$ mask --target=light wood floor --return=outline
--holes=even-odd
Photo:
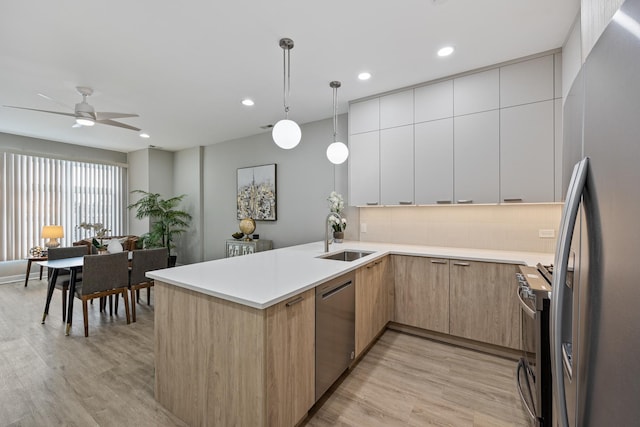
[[[0,286],[0,426],[182,426],[186,425],[154,401],[153,299],[150,307],[145,304],[137,304],[138,322],[127,325],[122,312],[112,317],[99,312],[97,303],[89,307],[89,338],[83,336],[81,304],[74,305],[74,325],[70,336],[66,337],[61,317],[61,292],[55,291],[46,325],[40,323],[46,292],[46,281],[31,280],[27,289],[19,282]],[[514,383],[515,362],[391,331],[387,331],[365,357],[327,398],[317,407],[304,425],[308,427],[333,426],[500,426],[528,426]]]

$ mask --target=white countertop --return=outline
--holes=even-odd
[[[341,244],[331,244],[329,254],[351,249],[373,251],[373,254],[352,262],[337,261],[317,258],[324,255],[324,242],[317,242],[257,253],[250,255],[221,259],[160,270],[147,273],[150,278],[205,294],[256,308],[263,309],[282,301],[388,254],[423,256],[529,265],[534,267],[538,262],[549,264],[553,262],[553,254],[540,253],[410,245],[346,241]]]

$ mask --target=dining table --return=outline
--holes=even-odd
[[[66,270],[70,271],[68,298],[65,335],[69,335],[72,323],[73,304],[78,271],[82,268],[84,261],[84,256],[75,257],[53,260],[39,261],[38,264],[43,267],[50,268],[52,272],[49,278],[46,301],[42,321],[44,325],[49,309],[50,303],[53,293],[58,275],[60,270]]]

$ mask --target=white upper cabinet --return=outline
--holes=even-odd
[[[415,157],[415,204],[434,204],[453,203],[453,149],[454,145],[453,134],[453,118],[444,119],[415,124],[414,133]]]
[[[540,102],[501,109],[500,124],[500,174],[502,202],[549,202],[554,200],[554,122],[554,100]]]
[[[555,134],[554,139],[555,161],[555,195],[554,199],[557,203],[562,201],[562,176],[563,154],[563,113],[562,98],[558,98],[554,100],[554,122]]]
[[[453,79],[421,87],[414,89],[414,109],[415,123],[418,123],[435,120],[453,117]]]
[[[509,65],[500,68],[500,106],[503,108],[535,102],[552,99],[554,98],[554,59],[553,55],[548,55],[543,57],[533,59]]]
[[[389,94],[350,104],[349,121],[349,202],[356,206],[376,205],[466,203],[552,202],[561,200],[562,179],[562,57],[559,52],[533,58]]]
[[[413,124],[414,115],[413,106],[414,104],[413,91],[412,89],[380,97],[380,129],[384,129],[401,126]]]
[[[379,131],[350,135],[349,144],[350,153],[349,160],[349,203],[354,206],[377,205],[380,201],[380,158]]]
[[[410,125],[380,130],[380,197],[382,205],[409,205],[414,204],[414,125]]]
[[[453,80],[454,94],[454,115],[456,116],[473,113],[497,109],[499,108],[500,76],[499,69],[494,69],[481,72],[458,78]]]
[[[369,100],[351,104],[349,111],[349,132],[351,135],[365,132],[375,131],[379,130],[380,120],[379,98],[375,98]]]
[[[454,118],[454,134],[455,138],[454,151],[454,196],[457,203],[499,203],[499,178],[500,174],[499,153],[500,140],[499,129],[499,110],[494,110]]]

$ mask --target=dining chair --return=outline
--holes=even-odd
[[[167,268],[168,264],[167,248],[158,248],[156,249],[149,249],[133,251],[132,256],[129,283],[130,294],[132,310],[132,321],[136,323],[136,309],[137,295],[139,295],[139,289],[147,288],[147,304],[150,305],[150,289],[154,284],[153,279],[146,278],[145,274],[150,271]]]
[[[128,252],[119,252],[119,253],[100,255],[85,255],[83,267],[83,279],[79,286],[76,284],[76,297],[82,300],[82,306],[83,312],[85,337],[88,337],[88,309],[87,302],[92,299],[121,294],[123,295],[127,324],[130,324],[130,317],[129,304],[127,292],[128,288]]]
[[[74,247],[68,247],[48,248],[48,261],[76,257],[81,257],[87,254],[87,249],[84,247],[72,246]],[[67,308],[68,292],[70,280],[70,271],[68,270],[59,271],[56,281],[55,288],[62,290],[62,314],[63,322],[66,321]],[[79,282],[82,280],[82,273],[79,271],[76,277],[76,281]],[[53,272],[50,267],[48,270],[48,277],[51,278]]]

